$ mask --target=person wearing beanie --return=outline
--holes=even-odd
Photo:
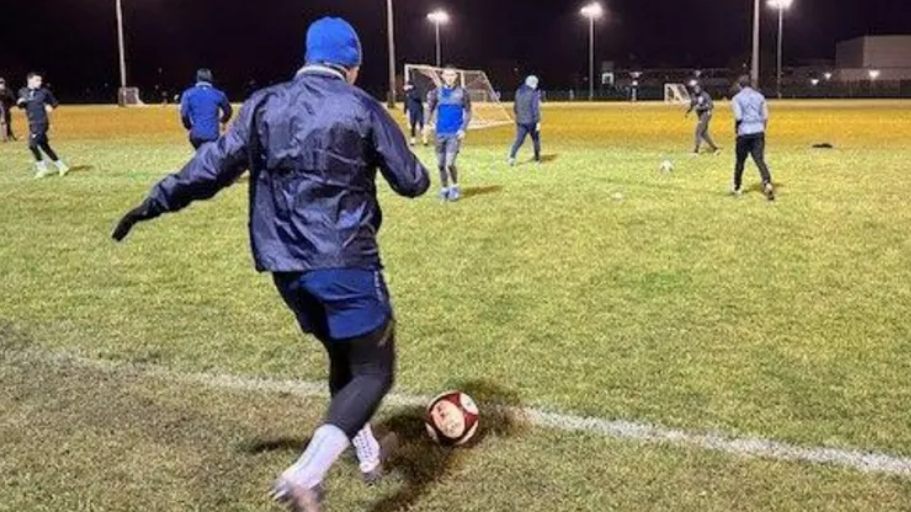
[[[324,421],[315,431],[305,452],[275,481],[273,496],[294,511],[315,512],[321,510],[322,482],[330,468],[348,447],[353,445],[366,481],[371,482],[381,475],[382,450],[368,423],[394,382],[396,322],[383,274],[377,235],[383,222],[375,180],[379,172],[395,192],[406,197],[422,196],[430,186],[428,172],[411,151],[403,132],[382,105],[354,85],[361,62],[361,46],[357,33],[346,21],[336,18],[323,18],[313,23],[307,32],[306,64],[291,81],[258,91],[246,102],[228,132],[215,143],[204,145],[181,171],[156,184],[145,201],[122,218],[111,236],[122,242],[137,223],[186,208],[193,201],[209,199],[250,170],[249,227],[253,257],[258,271],[271,273],[278,291],[302,330],[320,341],[329,355],[329,390],[332,398]]]
[[[189,132],[189,139],[193,148],[197,150],[204,144],[216,141],[221,134],[221,126],[227,124],[233,115],[233,109],[225,93],[214,87],[214,78],[211,70],[204,68],[197,71],[196,84],[184,92],[181,97],[181,119],[184,126]]]
[[[460,74],[453,66],[447,66],[442,73],[442,85],[429,94],[426,119],[429,126],[436,117],[436,151],[442,187],[439,196],[442,201],[458,201],[461,197],[461,189],[458,182],[458,170],[456,164],[458,155],[472,117],[472,108],[470,94],[464,89],[456,84]]]
[[[508,163],[511,167],[515,165],[518,152],[524,143],[527,136],[531,136],[534,149],[534,162],[541,163],[541,144],[540,133],[541,113],[540,109],[541,95],[539,89],[539,80],[536,76],[532,75],[526,78],[526,82],[517,90],[514,105],[514,112],[516,117],[517,131],[517,137],[510,154]]]
[[[703,140],[708,145],[712,152],[716,155],[720,153],[720,148],[716,146],[711,137],[709,131],[710,123],[713,115],[714,105],[713,101],[709,93],[703,89],[700,84],[696,83],[692,85],[692,94],[690,106],[686,113],[687,118],[694,110],[698,117],[698,119],[695,136],[695,144],[694,155],[699,156],[701,147]]]
[[[0,78],[0,139],[4,142],[16,140],[12,126],[12,109],[16,103],[16,99],[11,89],[8,88],[5,79]]]

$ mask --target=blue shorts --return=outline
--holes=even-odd
[[[272,276],[279,291],[286,303],[295,314],[303,331],[312,334],[325,343],[351,339],[366,335],[380,328],[392,317],[393,311],[388,291],[381,271],[351,268],[319,270],[300,273],[277,273]]]

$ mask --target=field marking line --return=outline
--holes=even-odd
[[[500,410],[533,426],[568,432],[586,433],[612,439],[699,449],[725,453],[739,457],[804,463],[842,467],[864,473],[911,477],[911,458],[874,451],[827,447],[800,446],[759,437],[738,437],[721,433],[699,433],[641,422],[572,415],[532,408],[503,406]],[[38,353],[30,351],[28,357],[37,358],[44,362],[66,363],[106,372],[128,372],[143,376],[198,385],[216,389],[287,394],[305,398],[328,398],[326,383],[204,372],[182,372],[159,366],[87,358],[66,353]],[[392,392],[385,401],[385,405],[396,407],[421,407],[427,404],[431,397]]]

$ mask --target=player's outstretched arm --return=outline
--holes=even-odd
[[[248,167],[248,148],[256,106],[251,99],[242,109],[237,122],[233,124],[230,130],[215,143],[203,146],[190,162],[178,173],[170,175],[155,185],[146,200],[123,217],[112,235],[115,240],[120,241],[124,239],[135,224],[156,218],[164,213],[180,211],[194,201],[208,199],[235,182]]]
[[[406,197],[418,197],[426,193],[430,185],[429,173],[411,151],[404,136],[399,127],[387,112],[382,107],[378,106],[371,110],[371,122],[372,140],[375,153],[375,163],[386,180],[395,192]]]

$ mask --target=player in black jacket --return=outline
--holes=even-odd
[[[26,111],[29,125],[29,147],[36,160],[37,173],[35,179],[46,177],[52,173],[42,155],[42,151],[51,159],[60,175],[64,176],[69,170],[68,166],[61,160],[50,146],[48,136],[50,125],[49,114],[60,104],[49,89],[43,87],[43,78],[40,74],[32,72],[27,77],[27,87],[20,90],[17,105]]]
[[[16,103],[16,98],[11,90],[8,88],[4,79],[0,77],[0,139],[4,142],[16,139],[12,129],[12,125],[11,112]]]

